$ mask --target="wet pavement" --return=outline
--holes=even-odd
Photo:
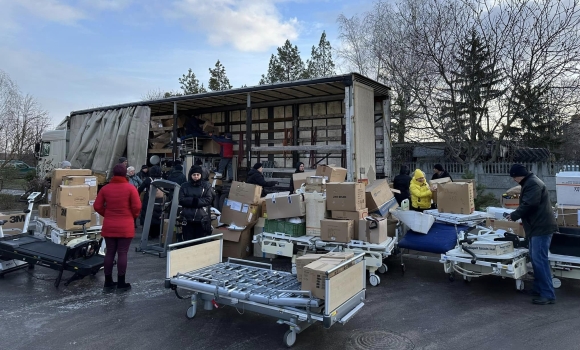
[[[171,291],[164,288],[165,260],[155,256],[134,252],[135,240],[129,255],[128,280],[134,288],[125,294],[102,294],[103,273],[54,289],[55,271],[40,267],[30,270],[19,270],[0,279],[0,318],[2,325],[0,336],[0,349],[272,349],[285,349],[282,338],[288,327],[276,324],[276,319],[228,307],[206,311],[200,306],[194,320],[186,320],[185,313],[190,300],[181,300]],[[378,287],[367,286],[366,306],[346,325],[335,324],[331,329],[324,329],[321,324],[315,324],[298,335],[294,349],[388,349],[399,350],[422,349],[577,349],[580,342],[580,281],[564,280],[557,292],[558,301],[556,305],[538,306],[530,304],[530,297],[516,291],[514,280],[491,276],[474,279],[470,284],[459,280],[450,283],[440,263],[406,259],[406,274],[402,274],[398,259],[388,260],[389,271],[381,276],[381,283]],[[290,269],[289,259],[275,259],[274,267]]]

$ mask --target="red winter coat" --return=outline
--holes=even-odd
[[[133,238],[135,235],[135,220],[139,215],[141,208],[141,202],[137,191],[135,187],[129,183],[125,176],[114,176],[109,183],[100,190],[95,201],[94,206],[95,211],[105,218],[104,220],[101,233],[102,237],[125,238]]]

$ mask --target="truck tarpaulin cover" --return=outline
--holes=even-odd
[[[68,159],[74,168],[80,168],[91,169],[94,173],[107,174],[110,179],[112,169],[120,157],[126,153],[129,165],[139,168],[142,164],[146,164],[150,115],[150,108],[146,106],[138,106],[119,109],[97,111],[87,114],[71,116],[70,125],[70,141]]]

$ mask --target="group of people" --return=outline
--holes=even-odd
[[[399,175],[395,176],[393,183],[393,187],[400,192],[395,194],[395,197],[399,205],[406,199],[410,200],[410,206],[412,210],[423,212],[425,210],[435,208],[432,203],[433,192],[437,190],[435,186],[431,186],[427,183],[425,174],[421,169],[416,169],[412,177],[410,175],[410,169],[406,166],[402,166]],[[452,182],[452,178],[449,173],[445,170],[441,164],[435,164],[431,180],[441,179],[448,177]]]

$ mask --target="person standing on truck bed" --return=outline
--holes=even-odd
[[[265,188],[269,187],[273,187],[279,184],[275,181],[266,181],[263,175],[263,168],[262,163],[256,163],[253,167],[248,173],[248,177],[245,183],[251,184],[258,185],[262,187],[262,193],[261,197],[265,197],[267,193]]]
[[[218,171],[216,174],[216,178],[224,178],[224,175],[227,175],[227,181],[232,183],[233,179],[232,161],[233,155],[233,148],[234,142],[230,133],[226,133],[224,138],[218,137],[210,133],[210,135],[214,141],[220,145],[220,155],[221,159],[218,167]]]

